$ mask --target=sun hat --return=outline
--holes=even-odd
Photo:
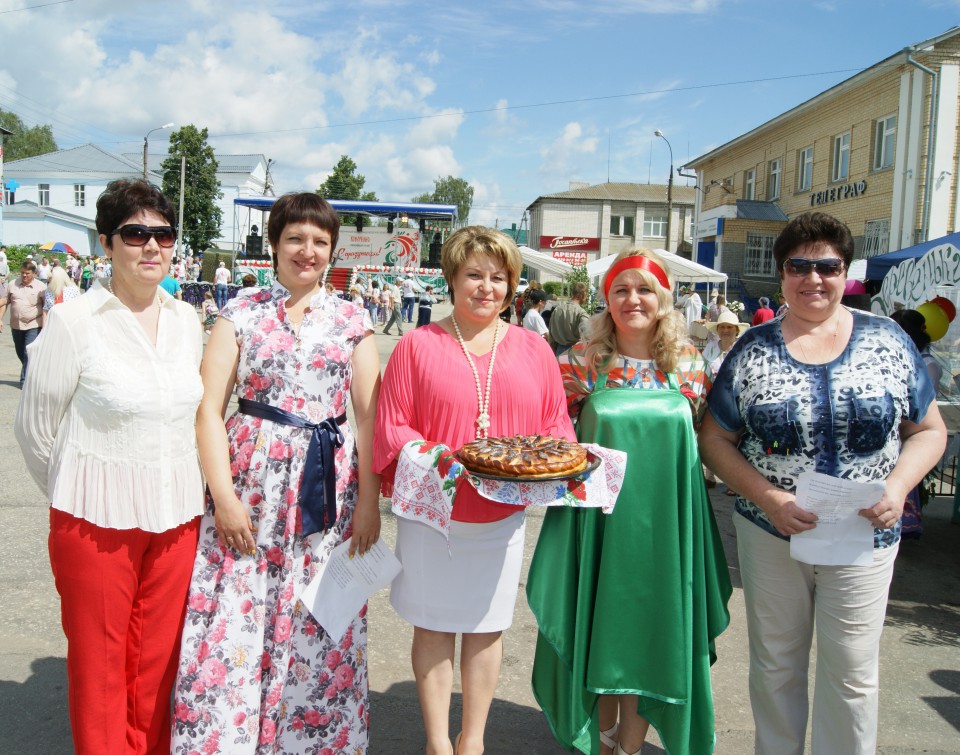
[[[713,333],[717,334],[717,329],[719,325],[734,325],[738,327],[739,331],[738,335],[741,335],[750,325],[740,321],[734,314],[728,310],[724,310],[720,314],[717,321],[705,323],[705,327]]]

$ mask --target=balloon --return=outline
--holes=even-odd
[[[931,300],[933,302],[939,305],[943,310],[947,316],[949,321],[952,323],[956,316],[956,308],[950,300],[942,296],[938,296]]]
[[[947,315],[941,307],[933,301],[929,301],[917,307],[917,311],[922,314],[926,322],[926,331],[932,341],[936,341],[942,338],[946,333],[949,326],[949,320]]]
[[[844,295],[865,294],[867,293],[866,287],[862,281],[854,279],[846,279],[844,290]]]

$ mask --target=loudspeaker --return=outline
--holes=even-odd
[[[387,227],[388,233],[392,235],[394,231],[394,224],[392,220],[388,220]]]
[[[259,235],[248,235],[246,238],[246,252],[247,256],[263,256],[263,237]]]
[[[356,229],[358,233],[363,231],[364,225],[364,220],[363,216],[358,214],[356,217]]]

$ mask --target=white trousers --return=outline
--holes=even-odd
[[[814,755],[864,755],[875,752],[879,693],[879,645],[898,545],[875,551],[872,566],[812,566],[791,559],[789,542],[775,537],[735,512],[734,515],[747,618],[750,655],[749,686],[756,731],[755,752],[764,755],[802,755],[804,748],[808,714],[808,666],[814,626],[818,635],[813,711],[812,750]]]

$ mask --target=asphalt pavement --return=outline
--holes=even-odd
[[[59,607],[47,556],[48,507],[27,473],[11,429],[19,398],[18,365],[7,323],[0,337],[0,531],[3,539],[0,560],[0,753],[51,755],[72,752],[66,701],[65,640],[60,626]],[[883,755],[960,752],[960,526],[950,524],[952,501],[941,497],[927,507],[923,538],[901,544],[882,642],[879,750]],[[369,661],[371,684],[371,754],[423,752],[423,735],[415,686],[409,660],[412,629],[395,615],[383,590],[369,602]],[[532,695],[529,681],[537,627],[525,602],[522,583],[512,626],[504,635],[505,652],[500,682],[487,729],[486,751],[492,755],[561,753]],[[732,498],[724,495],[722,485],[711,492],[734,584],[730,628],[718,639],[718,660],[713,670],[718,755],[741,755],[752,752],[753,726],[748,697],[746,631],[732,520]],[[523,581],[542,521],[542,510],[529,513]],[[393,545],[397,524],[386,499],[381,500],[384,539]],[[376,334],[382,366],[399,338]],[[451,710],[451,734],[459,731],[460,695],[456,687]],[[654,733],[643,753],[663,753]],[[437,318],[449,313],[448,304],[434,307]]]

